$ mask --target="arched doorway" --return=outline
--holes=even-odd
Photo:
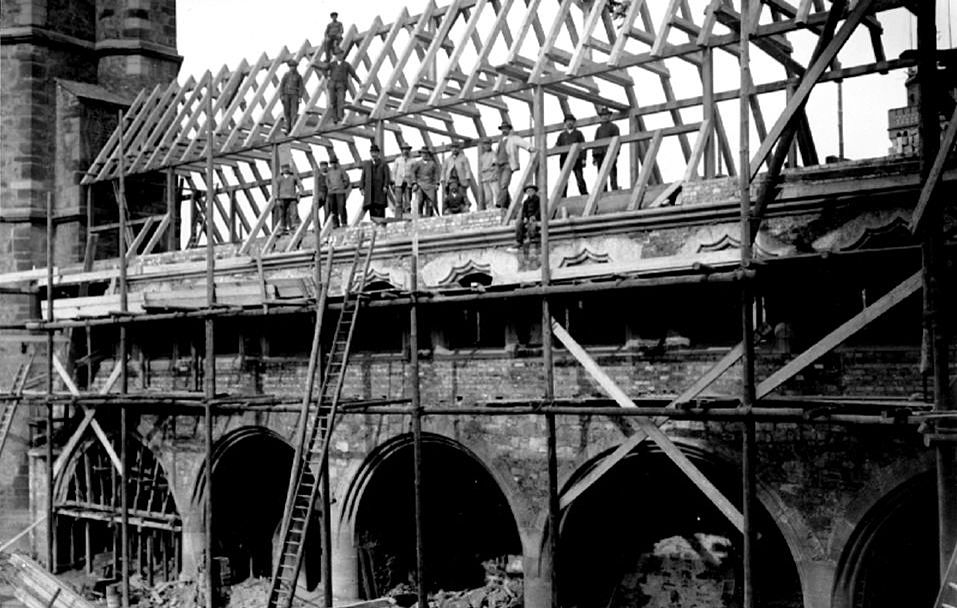
[[[80,444],[57,479],[55,494],[56,540],[56,556],[58,569],[83,570],[97,578],[116,578],[120,573],[121,513],[121,494],[124,481],[117,463],[99,438],[92,438]],[[140,575],[147,584],[176,579],[181,568],[182,524],[170,487],[165,468],[139,437],[131,434],[128,438],[127,475],[125,483],[128,503],[130,575]],[[119,439],[110,434],[109,438],[116,454],[119,444]]]
[[[624,459],[576,500],[563,515],[557,567],[561,605],[582,608],[665,606],[706,606],[716,608],[739,606],[741,601],[741,534],[669,459],[652,446],[644,447]],[[764,509],[759,508],[754,521],[757,531],[755,579],[758,605],[768,608],[803,608],[803,603],[798,573],[784,539]],[[732,467],[725,468],[699,451],[686,449],[688,457],[733,501],[739,503],[740,487]]]
[[[865,515],[852,533],[838,566],[833,604],[835,608],[888,608],[904,606],[932,606],[938,590],[938,546],[936,480],[933,472],[926,472],[912,478],[883,497]]]
[[[228,584],[236,584],[251,578],[270,578],[273,573],[273,558],[285,505],[292,463],[295,455],[294,449],[279,435],[264,427],[246,427],[231,433],[219,441],[213,452],[213,555],[227,560],[229,572]],[[306,574],[310,589],[316,586],[319,569],[309,566],[321,552],[318,515],[314,514],[307,541],[303,570]]]
[[[423,504],[427,566],[427,586],[431,592],[440,589],[452,591],[481,587],[486,582],[483,562],[494,561],[501,564],[509,555],[521,554],[521,542],[512,512],[504,493],[485,466],[470,452],[458,443],[437,435],[426,434],[423,439]],[[357,477],[346,503],[346,511],[353,517],[359,569],[358,575],[360,596],[367,599],[378,597],[401,583],[413,583],[416,579],[416,549],[413,476],[414,464],[412,439],[407,434],[383,446],[368,459]]]

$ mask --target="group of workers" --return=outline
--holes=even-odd
[[[363,162],[359,188],[363,195],[363,207],[374,221],[384,221],[390,197],[394,200],[394,217],[400,220],[410,213],[414,198],[420,216],[440,215],[439,196],[441,191],[444,214],[465,213],[471,208],[467,192],[474,187],[477,194],[477,209],[482,210],[494,206],[506,210],[511,204],[509,189],[513,173],[520,168],[518,149],[536,151],[530,143],[514,134],[512,125],[505,119],[499,127],[501,135],[496,144],[490,139],[481,140],[478,158],[478,173],[474,174],[458,140],[451,143],[449,156],[440,165],[430,147],[422,147],[417,158],[413,158],[411,145],[402,142],[401,151],[391,167],[384,161],[380,148],[374,143],[370,150],[370,159]],[[343,118],[349,79],[360,81],[352,65],[343,60],[343,26],[336,12],[332,12],[322,48],[326,60],[316,65],[326,73],[330,121],[338,124]],[[346,199],[353,185],[334,154],[330,154],[329,161],[320,161],[315,181],[315,195],[335,227],[347,225]],[[304,190],[301,181],[289,165],[283,165],[277,180],[275,223],[286,232],[299,225],[297,203]],[[298,116],[299,103],[305,96],[302,76],[296,71],[297,61],[289,59],[289,69],[280,81],[280,97],[283,107],[286,134],[290,133]],[[516,229],[516,240],[520,246],[535,236],[540,215],[538,187],[531,185],[524,188],[525,196]],[[557,148],[585,143],[585,137],[576,126],[576,117],[566,113],[563,130],[556,140]],[[607,139],[621,134],[618,128],[611,120],[611,110],[603,107],[598,110],[600,124],[595,133],[595,140]],[[573,169],[579,194],[587,194],[584,173],[586,153],[577,156]],[[592,159],[595,166],[601,167],[607,154],[607,146],[592,147]],[[618,190],[616,159],[612,159],[609,174],[610,188]],[[568,156],[567,149],[559,155],[563,167]],[[567,196],[567,184],[562,193]]]

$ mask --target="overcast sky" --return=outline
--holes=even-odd
[[[336,9],[347,28],[354,23],[360,31],[366,30],[377,14],[387,23],[392,22],[405,4],[413,15],[425,5],[425,0],[359,0],[348,2],[320,0],[177,0],[178,50],[185,58],[180,76],[201,74],[207,69],[216,70],[223,65],[234,67],[243,58],[254,60],[264,52],[273,57],[284,45],[295,50],[307,39],[316,45],[320,42],[331,11]],[[888,108],[905,105],[903,82],[906,75],[900,71],[889,76],[852,79],[844,84],[846,154],[852,158],[879,156],[885,152],[889,144],[886,132]],[[837,153],[836,114],[836,84],[826,83],[816,88],[809,107],[812,123],[819,120],[822,127],[815,132],[821,156]],[[915,21],[905,10],[881,14],[888,57],[893,58],[912,44]],[[955,0],[938,0],[939,46],[951,46]],[[873,61],[873,56],[865,33],[853,37],[842,57],[846,63]],[[736,88],[736,75],[732,70],[727,78],[719,74],[716,90]],[[760,66],[755,65],[755,81],[780,79],[779,69],[763,78]],[[766,110],[766,120],[771,124],[778,109],[773,101]],[[727,119],[735,117],[728,107],[725,111],[728,132],[733,134],[735,128]],[[660,11],[663,0],[648,0],[653,12]],[[698,16],[705,0],[692,0],[692,6]],[[676,77],[675,87],[680,98],[686,88]]]

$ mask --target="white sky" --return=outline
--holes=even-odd
[[[331,10],[337,10],[346,28],[355,23],[360,31],[366,30],[377,14],[387,23],[394,21],[404,5],[402,0],[355,0],[349,2],[322,0],[177,0],[178,50],[185,58],[180,76],[199,75],[207,69],[216,70],[222,65],[235,66],[243,58],[254,60],[264,52],[273,57],[284,46],[296,50],[307,38],[316,45],[320,42]],[[848,80],[844,84],[846,157],[862,158],[884,155],[889,145],[886,129],[888,108],[905,105],[904,72],[899,71],[887,76],[871,76]],[[837,153],[836,86],[833,82],[817,86],[811,98],[808,109],[820,156]],[[895,58],[912,43],[915,21],[903,8],[881,15],[888,58]],[[950,47],[957,0],[936,0],[938,4],[939,46]],[[845,64],[874,61],[866,33],[858,31],[840,56]],[[737,71],[732,59],[724,53],[716,53],[716,91],[737,88]],[[695,74],[673,72],[673,83],[678,97],[700,94]],[[773,63],[756,61],[753,65],[754,80],[759,83],[783,78],[782,70]],[[736,147],[737,101],[722,105],[726,129]],[[765,96],[765,119],[770,127],[784,103],[784,94]],[[425,0],[408,0],[405,4],[412,15],[422,11]],[[811,46],[796,48],[794,57],[806,65]],[[665,0],[647,0],[656,21]],[[692,0],[692,6],[699,22],[704,0]],[[641,103],[657,103],[661,87],[655,86],[646,90],[659,89],[654,100],[642,101],[642,87],[638,88]],[[515,12],[524,8],[524,2],[516,2]],[[519,129],[527,125],[513,117]],[[496,125],[487,125],[489,132],[494,134]]]

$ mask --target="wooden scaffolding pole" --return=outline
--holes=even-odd
[[[214,608],[213,535],[213,484],[212,449],[213,437],[212,428],[213,422],[212,401],[215,397],[216,386],[215,353],[215,323],[213,315],[205,318],[204,413],[206,495],[204,504],[205,526],[205,591],[207,608]],[[207,190],[205,215],[206,233],[206,301],[208,310],[215,306],[215,261],[213,235],[214,229],[214,201],[213,130],[212,93],[207,98],[207,125],[206,173],[205,177]]]
[[[129,527],[127,439],[127,407],[120,407],[120,459],[122,472],[120,482],[120,501],[121,515],[120,538],[121,587],[122,606],[126,608],[130,607],[129,554]],[[123,112],[121,110],[118,114],[118,195],[117,199],[119,220],[118,227],[119,278],[120,294],[120,312],[125,314],[128,310],[127,254],[127,213],[125,193],[125,164]],[[127,344],[127,325],[121,322],[119,329],[118,362],[120,371],[120,392],[125,395],[128,391]]]
[[[740,70],[739,125],[740,129],[739,162],[742,169],[739,173],[741,266],[743,275],[751,268],[752,256],[750,173],[744,170],[750,160],[750,107],[752,80],[750,68],[750,41],[751,19],[743,17],[750,14],[750,0],[742,0],[741,9],[739,56]],[[753,571],[754,559],[754,542],[753,517],[755,477],[754,473],[755,423],[753,418],[745,418],[742,423],[742,528],[743,540],[742,563],[743,581],[743,608],[751,608],[755,606]],[[747,414],[753,409],[755,390],[754,378],[753,309],[754,302],[751,280],[743,277],[741,285],[742,369],[742,384],[741,407]]]
[[[931,204],[932,218],[924,223],[922,245],[923,309],[925,339],[924,348],[929,348],[933,374],[933,394],[935,411],[949,411],[954,408],[950,393],[949,377],[948,326],[944,312],[947,308],[946,265],[944,246],[943,221],[935,221],[934,215],[939,217],[940,210]],[[939,121],[937,106],[939,98],[937,75],[936,18],[934,3],[923,3],[917,17],[918,77],[920,96],[918,117],[920,144],[920,173],[922,183],[929,182],[940,145]],[[944,576],[957,540],[957,444],[937,440],[934,447],[937,464],[937,477],[940,575]],[[942,420],[937,431],[949,430],[948,422]]]
[[[53,411],[54,405],[51,400],[47,406],[46,433],[46,459],[47,473],[46,520],[47,524],[46,545],[47,566],[51,573],[55,573],[54,539],[55,535],[54,501],[53,444]],[[48,193],[46,209],[47,214],[46,223],[47,289],[46,293],[47,311],[47,320],[52,322],[54,318],[53,303],[53,273],[54,251],[53,200],[52,193]],[[53,392],[54,364],[54,342],[53,329],[48,329],[46,337],[47,359],[47,395],[52,396]]]
[[[559,607],[559,594],[557,568],[561,510],[559,501],[556,420],[554,414],[548,414],[546,418],[547,440],[548,518],[549,577],[551,608]],[[545,130],[544,87],[536,86],[533,102],[534,147],[541,159],[537,167],[537,179],[540,191],[544,193],[548,191],[548,178],[545,151],[547,146]],[[542,298],[542,327],[544,390],[545,401],[550,404],[554,398],[554,374],[550,307],[547,293]],[[540,250],[541,283],[543,288],[550,284],[549,238],[550,207],[547,203],[541,206]],[[516,221],[522,221],[521,216]]]
[[[418,334],[417,311],[419,246],[418,223],[418,200],[413,200],[411,205],[412,223],[412,253],[410,261],[409,351],[410,356],[412,424],[413,438],[413,467],[415,532],[416,550],[416,571],[418,606],[427,606],[426,568],[424,536],[424,522],[422,493],[423,475],[422,466],[423,462],[422,445],[422,420],[423,412],[420,391],[420,375],[418,353]]]

